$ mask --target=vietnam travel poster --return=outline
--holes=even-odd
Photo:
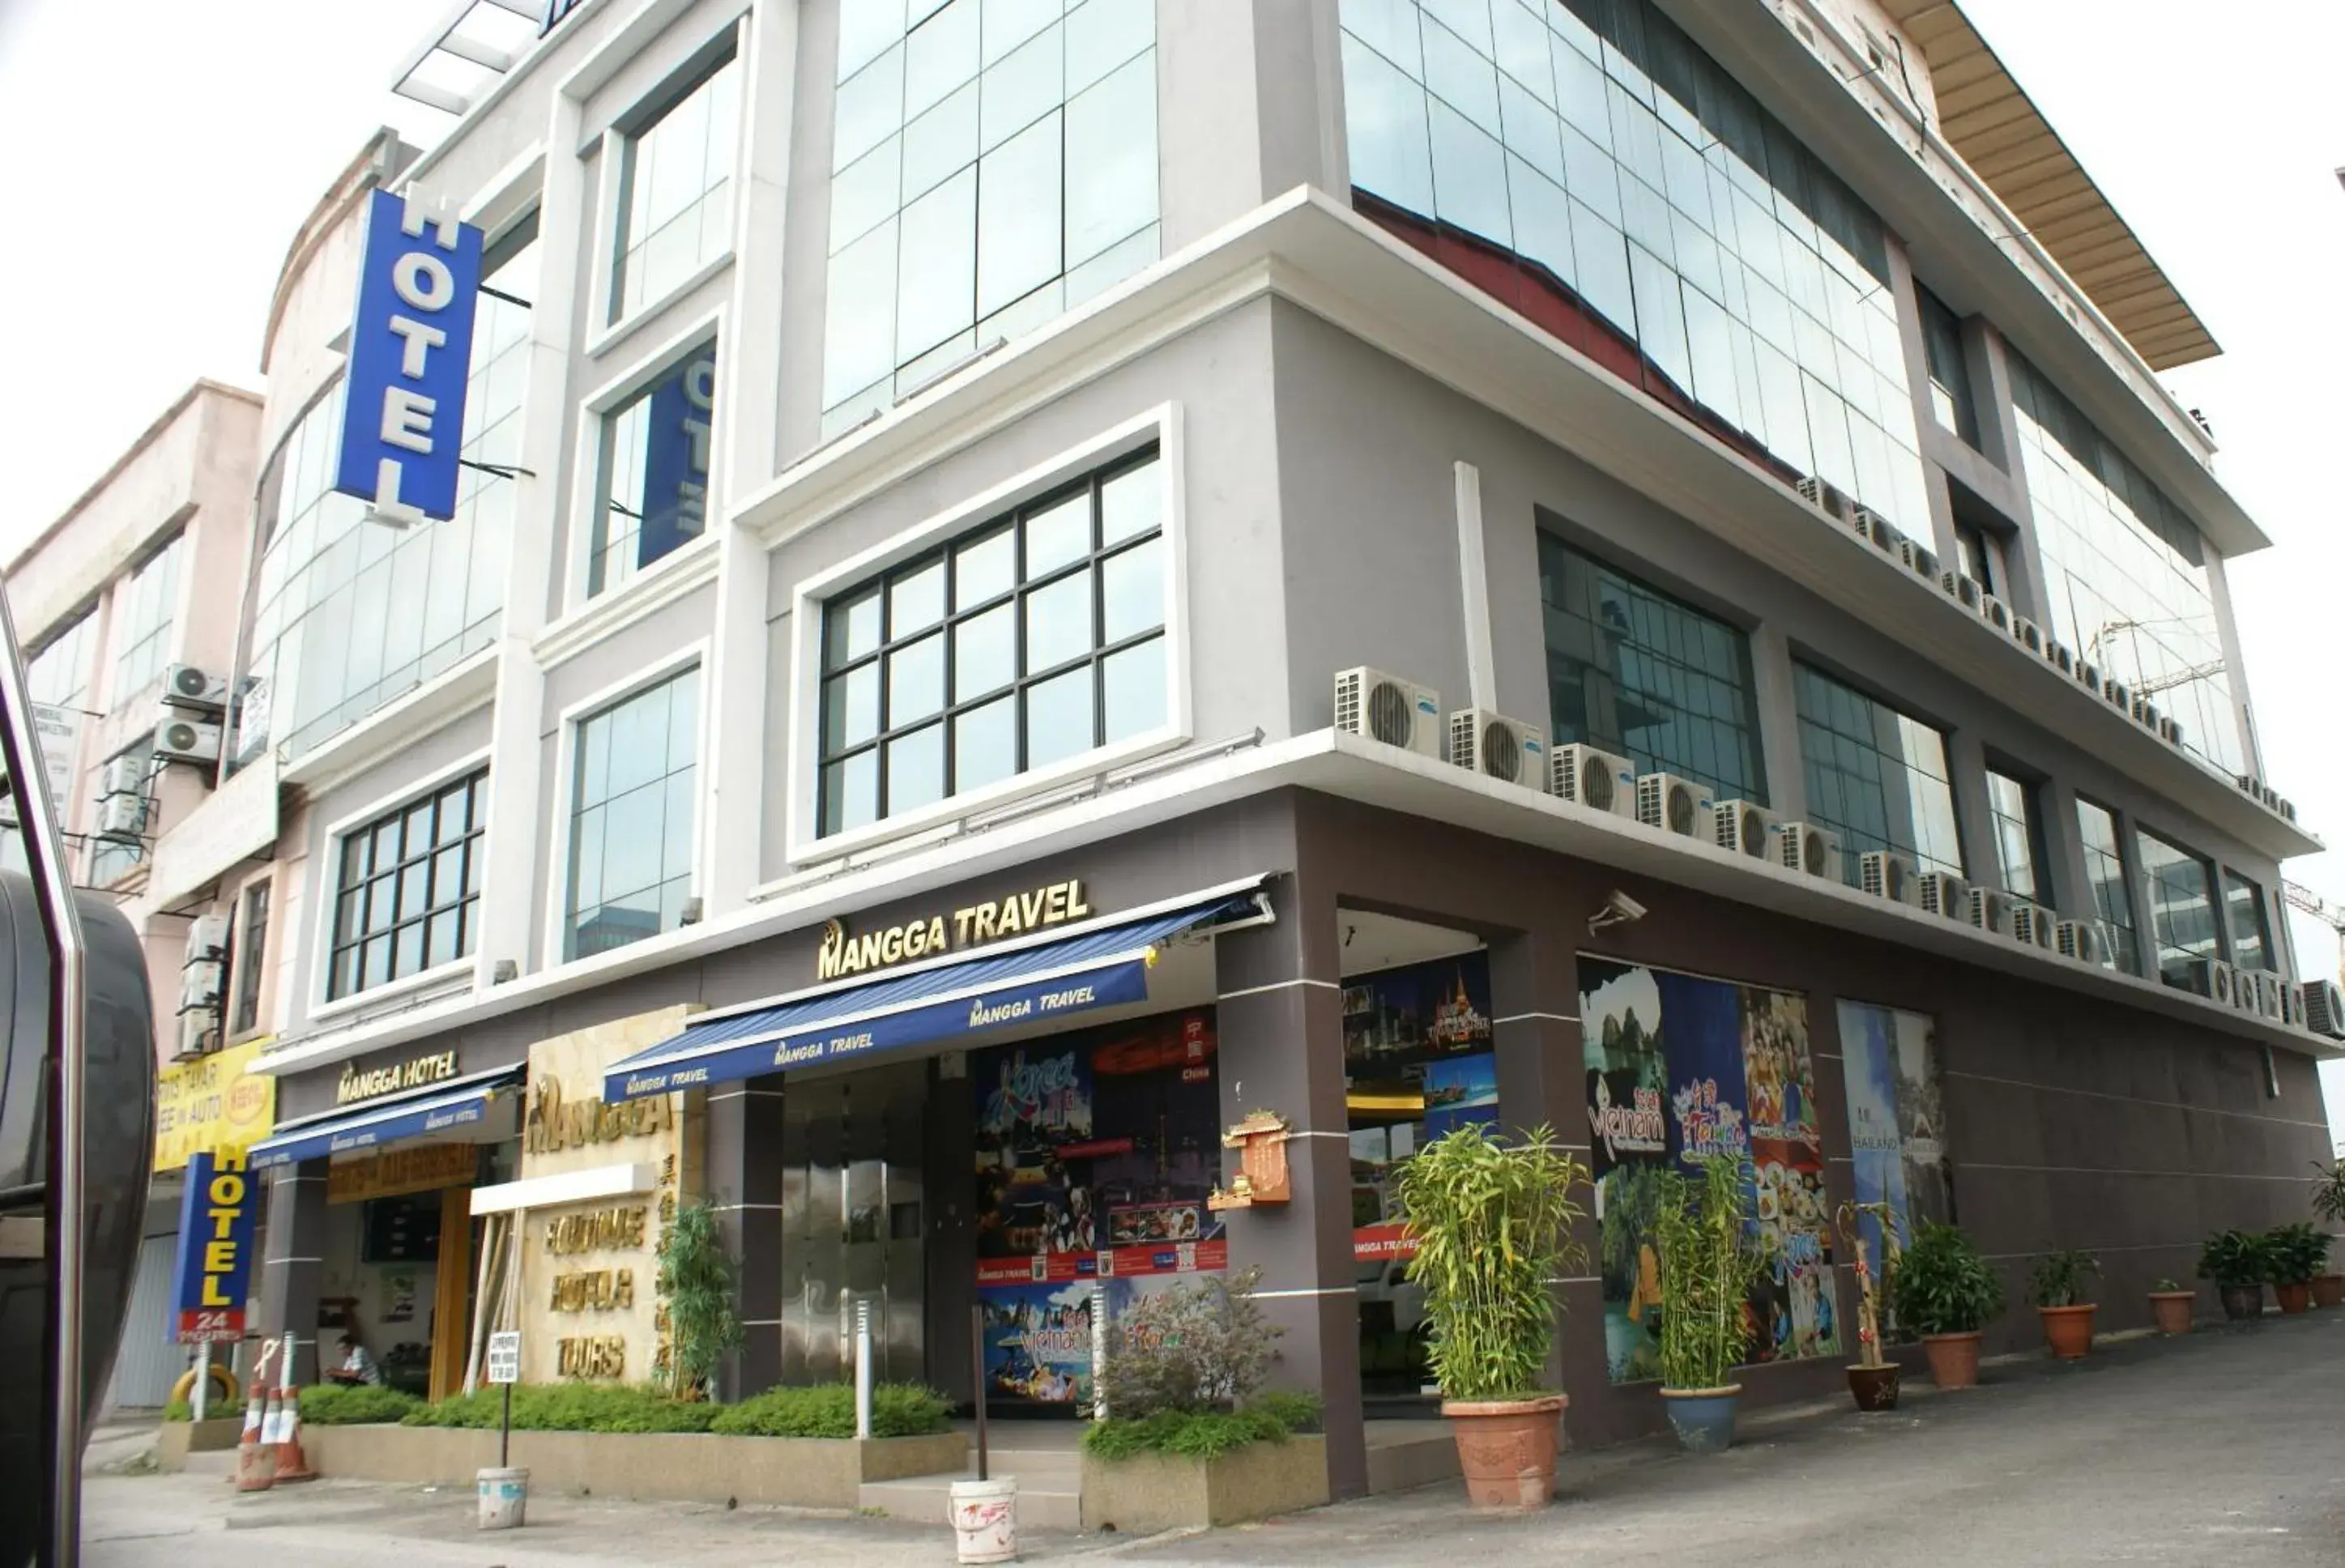
[[[1593,1174],[1608,1372],[1616,1382],[1658,1376],[1660,1272],[1651,1238],[1660,1179],[1670,1161],[1662,1001],[1658,981],[1650,969],[1582,956],[1579,968],[1583,1056],[1588,1085]]]
[[[1771,1259],[1752,1297],[1753,1361],[1829,1355],[1840,1351],[1832,1251],[1832,1212],[1825,1189],[1820,1118],[1815,1098],[1804,996],[1758,987],[1740,989],[1757,1235]]]
[[[1045,1404],[1088,1404],[1091,1395],[1092,1339],[1091,1310],[1097,1286],[1090,1279],[980,1287],[979,1293],[986,1384],[990,1397]]]

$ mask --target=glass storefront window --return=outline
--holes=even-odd
[[[2114,814],[2092,801],[2077,798],[2077,823],[2086,867],[2086,882],[2092,892],[2098,917],[2112,929],[2119,966],[2127,973],[2142,974],[2142,962],[2137,933],[2131,886],[2120,835]]]
[[[564,955],[574,959],[610,950],[680,926],[694,870],[699,671],[695,666],[579,722],[576,731],[570,840],[568,917]]]
[[[1542,531],[1539,541],[1552,733],[1556,744],[1586,743],[1629,757],[1639,773],[1669,771],[1708,784],[1722,798],[1766,802],[1750,652],[1742,631],[1704,614]]]
[[[264,483],[262,511],[270,521],[258,574],[247,671],[252,682],[240,699],[234,756],[241,764],[274,744],[289,761],[493,642],[500,623],[515,488],[509,471],[521,461],[521,409],[527,376],[531,307],[537,274],[536,219],[533,215],[490,246],[476,318],[466,400],[461,477],[453,518],[398,530],[365,521],[366,502],[330,490],[345,399],[340,387],[330,389],[286,438]]]
[[[711,436],[716,392],[716,347],[712,343],[688,352],[650,385],[603,417],[598,485],[587,588],[590,597],[624,581],[706,532]]]
[[[1810,820],[1834,829],[1842,839],[1843,876],[1853,885],[1861,879],[1861,855],[1867,851],[1888,850],[1912,856],[1919,869],[1964,874],[1943,734],[1937,730],[1806,664],[1794,664],[1794,685]]]
[[[2227,868],[2222,872],[2234,963],[2240,968],[2254,970],[2276,970],[2269,936],[2269,920],[2261,891],[2256,883]]]
[[[2159,974],[2167,985],[2191,989],[2191,972],[2195,961],[2220,956],[2209,865],[2200,857],[2146,830],[2137,834],[2140,856],[2150,891],[2153,933],[2157,948]]]
[[[993,341],[1030,332],[1155,260],[1159,251],[1155,0],[846,0],[841,8],[822,399],[826,436],[852,426]]]
[[[1818,475],[1912,532],[1927,533],[1929,514],[1883,228],[1855,195],[1649,1],[1347,0],[1340,6],[1344,91],[1355,208],[1783,478]]]
[[[731,248],[731,185],[737,149],[740,71],[730,55],[680,93],[624,140],[616,234],[617,254],[608,319],[614,322],[667,294]]]
[[[2022,357],[2009,357],[2019,441],[2055,634],[2106,676],[2123,682],[2181,723],[2185,745],[2233,775],[2245,771],[2231,674],[2225,663],[2203,540],[2193,521]]]
[[[2003,888],[2015,896],[2035,903],[2049,903],[2047,892],[2039,879],[2038,867],[2046,864],[2036,805],[2035,785],[1990,768],[1985,777]]]

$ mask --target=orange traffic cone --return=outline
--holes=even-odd
[[[271,1349],[265,1346],[253,1375],[246,1417],[239,1439],[234,1483],[239,1492],[265,1491],[272,1487],[276,1473],[277,1451],[265,1441],[269,1422],[265,1401],[272,1391],[267,1387],[267,1370]]]
[[[279,1482],[296,1482],[317,1479],[317,1473],[308,1466],[299,1436],[299,1391],[292,1379],[292,1355],[289,1352],[284,1359],[281,1375],[279,1417],[281,1423],[281,1437],[276,1452],[275,1480]]]

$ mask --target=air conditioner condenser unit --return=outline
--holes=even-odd
[[[1547,792],[1550,784],[1544,735],[1538,727],[1487,711],[1471,708],[1452,712],[1448,717],[1448,760],[1455,765],[1488,776]]]
[[[1763,807],[1744,801],[1733,800],[1711,803],[1714,842],[1721,848],[1754,858],[1765,858],[1770,852],[1771,836],[1777,825],[1775,818]]]
[[[2114,946],[2107,927],[2098,920],[2058,921],[2055,933],[2056,951],[2063,956],[2091,966],[2114,968],[2116,965]]]
[[[1967,919],[1973,926],[1995,935],[2009,937],[2013,935],[2015,916],[2017,901],[2009,894],[2001,890],[1974,886],[1969,891]]]
[[[1439,693],[1430,688],[1365,666],[1339,672],[1335,677],[1334,700],[1335,727],[1339,731],[1376,740],[1437,761],[1442,756],[1443,733]]]
[[[1549,753],[1550,793],[1566,801],[1633,820],[1637,814],[1637,775],[1631,761],[1579,742],[1556,745]]]
[[[2302,1027],[2313,1034],[2333,1039],[2345,1040],[2345,995],[2336,982],[2323,978],[2304,981],[2301,987]]]
[[[1981,612],[1985,589],[1977,580],[1958,572],[1947,571],[1941,573],[1941,588],[1947,595],[1974,613]]]
[[[1651,774],[1639,776],[1637,790],[1637,818],[1641,824],[1687,836],[1706,836],[1714,825],[1705,818],[1711,803],[1708,791],[1690,781],[1667,774]]]
[[[1919,904],[1923,911],[1951,920],[1968,922],[1971,887],[1964,877],[1943,872],[1923,872],[1918,878]]]
[[[1828,829],[1810,824],[1794,822],[1779,824],[1774,835],[1776,860],[1786,868],[1835,882],[1842,880],[1841,846],[1837,835]]]
[[[2017,943],[2046,952],[2056,952],[2057,918],[2054,911],[2024,900],[2015,900],[2013,905],[2011,935]]]
[[[1919,905],[1918,870],[1912,857],[1893,852],[1874,851],[1863,854],[1860,862],[1860,888],[1868,895],[1911,905]]]

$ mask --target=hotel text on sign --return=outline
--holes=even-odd
[[[378,188],[371,197],[355,318],[350,330],[344,413],[333,489],[371,501],[381,520],[396,523],[453,517],[483,238],[480,229]]]
[[[177,1343],[234,1342],[243,1338],[259,1197],[240,1150],[217,1155],[199,1151],[188,1158],[176,1266],[174,1337]]]

